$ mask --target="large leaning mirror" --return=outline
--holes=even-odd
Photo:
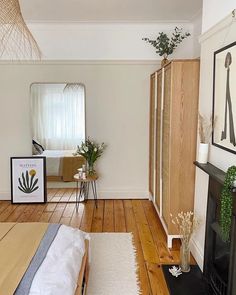
[[[46,166],[47,180],[51,183],[60,182],[62,188],[64,183],[73,182],[73,176],[82,165],[84,161],[82,157],[73,155],[77,148],[85,138],[85,85],[78,83],[33,83],[30,88],[32,132],[32,152],[34,156],[46,156]]]

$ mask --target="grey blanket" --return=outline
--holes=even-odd
[[[49,224],[48,228],[40,243],[38,248],[28,268],[23,277],[14,294],[15,295],[25,295],[29,294],[32,282],[37,271],[45,258],[50,247],[57,234],[58,231],[61,225],[59,224]]]

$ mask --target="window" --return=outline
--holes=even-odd
[[[84,85],[78,83],[56,84],[37,84],[31,84],[31,107],[33,139],[37,140],[46,150],[71,150],[76,148],[85,138],[85,89]]]

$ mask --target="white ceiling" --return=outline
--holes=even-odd
[[[63,22],[71,22],[75,21],[90,22],[110,22],[114,21],[123,22],[121,21],[134,22],[171,21],[179,20],[184,21],[189,21],[201,10],[202,4],[202,0],[20,0],[22,12],[26,21],[42,22],[46,21]]]

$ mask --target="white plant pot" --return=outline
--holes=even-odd
[[[208,161],[208,160],[209,144],[207,143],[200,143],[198,153],[198,162],[202,164],[206,164]]]

